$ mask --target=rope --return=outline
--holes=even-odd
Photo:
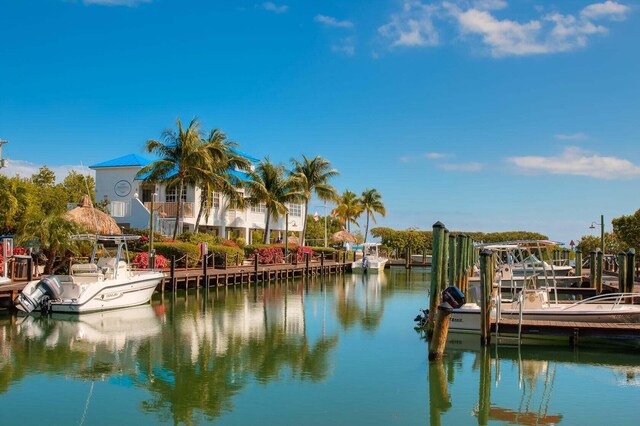
[[[84,409],[79,425],[82,426],[84,423],[88,409],[91,397],[93,392],[94,384],[96,382],[92,382],[91,385],[87,398]]]

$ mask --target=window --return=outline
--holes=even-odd
[[[256,206],[252,206],[251,208],[251,212],[254,213],[265,213],[266,211],[266,205],[263,203],[261,203]]]
[[[165,194],[165,202],[177,202],[177,188],[173,187],[174,188],[167,188]],[[186,201],[187,197],[186,196],[186,187],[184,187],[182,193],[182,201]]]
[[[302,215],[302,208],[301,204],[297,204],[293,203],[289,205],[289,216],[297,217],[301,217]]]
[[[212,205],[213,209],[219,209],[220,207],[220,194],[221,193],[213,191],[215,192],[212,192]]]

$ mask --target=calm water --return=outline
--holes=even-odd
[[[640,397],[640,354],[545,348],[513,349],[501,347],[482,351],[477,344],[478,338],[452,334],[444,362],[428,364],[426,343],[413,328],[413,318],[426,303],[427,273],[390,271],[380,278],[353,275],[259,286],[182,292],[155,297],[152,304],[133,309],[71,317],[38,318],[0,317],[0,424],[136,424],[177,423],[345,425],[430,424],[637,424]]]

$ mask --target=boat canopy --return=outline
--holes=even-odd
[[[100,241],[109,242],[120,242],[133,241],[137,240],[142,237],[138,235],[112,235],[90,234],[77,234],[70,237],[71,240],[80,241],[91,241],[96,242]]]

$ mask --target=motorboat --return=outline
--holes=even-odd
[[[565,264],[550,264],[537,258],[534,254],[531,254],[521,262],[512,264],[510,266],[511,271],[514,276],[536,275],[552,274],[556,276],[568,276],[575,270],[572,266]]]
[[[63,313],[84,313],[135,306],[148,303],[154,291],[165,275],[161,271],[133,269],[127,262],[128,256],[127,242],[137,240],[140,236],[130,235],[105,235],[85,234],[73,236],[74,240],[92,242],[94,247],[89,263],[85,264],[72,264],[69,275],[50,275],[37,280],[30,281],[16,298],[14,302],[17,309],[27,314],[35,310]],[[107,245],[111,248],[111,253],[106,249]]]
[[[380,256],[379,251],[380,243],[364,243],[362,245],[363,257],[352,262],[352,272],[362,272],[366,273],[371,270],[371,271],[376,272],[383,271],[388,260],[388,259]]]

